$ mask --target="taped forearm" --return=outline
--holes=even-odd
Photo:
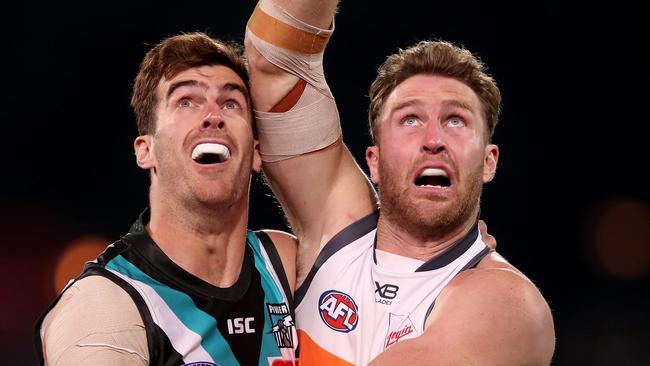
[[[263,160],[269,162],[282,160],[324,148],[335,142],[341,135],[340,123],[335,101],[325,80],[323,69],[323,53],[333,29],[325,30],[307,24],[297,19],[271,1],[266,0],[259,3],[247,25],[246,36],[248,40],[265,59],[286,72],[296,76],[305,83],[304,88],[300,94],[290,93],[277,105],[283,105],[280,111],[255,111],[260,139],[260,150]]]
[[[259,52],[265,58],[271,63],[289,73],[305,81],[325,95],[331,96],[330,90],[325,81],[323,70],[323,53],[334,28],[334,22],[331,29],[327,30],[318,28],[305,23],[297,19],[271,1],[267,0],[262,0],[258,4],[250,18],[246,28],[246,36]]]

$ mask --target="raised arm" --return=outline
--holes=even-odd
[[[371,184],[342,141],[338,113],[334,99],[324,78],[322,63],[323,53],[333,29],[333,18],[338,2],[333,0],[292,1],[284,0],[263,0],[258,5],[247,26],[245,44],[250,67],[252,95],[256,111],[264,171],[276,196],[279,200],[300,243],[299,253],[298,282],[306,275],[320,249],[334,235],[346,226],[376,209],[376,194]]]

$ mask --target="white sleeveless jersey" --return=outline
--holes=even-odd
[[[296,315],[299,337],[301,366],[322,365],[366,365],[379,354],[402,340],[419,336],[423,333],[425,321],[442,289],[460,272],[477,264],[490,250],[481,239],[477,225],[464,237],[443,254],[425,262],[415,270],[394,270],[376,263],[375,242],[378,213],[374,213],[348,226],[328,242],[317,258],[308,276],[296,293]]]

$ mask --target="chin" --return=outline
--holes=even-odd
[[[436,202],[431,201],[425,202],[419,201],[413,201],[402,198],[396,205],[382,205],[382,212],[385,212],[390,220],[395,224],[405,229],[414,236],[423,238],[421,240],[434,240],[443,239],[447,236],[456,231],[470,219],[474,211],[475,207],[465,207],[464,202],[456,200],[452,201]]]
[[[202,206],[207,207],[221,207],[225,205],[232,205],[233,202],[237,201],[237,194],[234,192],[225,192],[218,188],[214,189],[206,189],[195,191],[193,195],[193,200]]]

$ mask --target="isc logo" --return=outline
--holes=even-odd
[[[245,318],[241,318],[227,319],[228,334],[232,334],[255,333],[255,330],[251,324],[255,319],[252,317]]]
[[[351,331],[356,327],[358,320],[358,309],[356,304],[350,296],[342,292],[334,290],[329,290],[322,294],[319,301],[319,311],[321,318],[325,324],[333,330],[346,333]]]

